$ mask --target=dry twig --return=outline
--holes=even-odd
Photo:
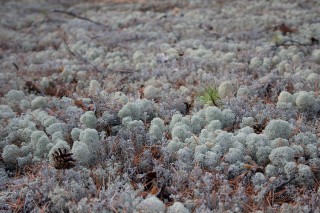
[[[87,21],[94,24],[105,27],[105,28],[109,28],[109,26],[108,26],[96,21],[94,21],[86,17],[80,16],[72,12],[69,12],[55,9],[55,10],[52,11],[55,13],[60,13],[65,14],[72,17]]]
[[[69,54],[76,58],[78,61],[82,62],[87,65],[88,64],[93,67],[95,71],[100,72],[102,72],[98,67],[90,62],[90,61],[83,57],[78,53],[72,51],[69,46],[65,38],[63,38],[63,42],[65,47]]]

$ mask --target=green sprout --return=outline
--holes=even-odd
[[[285,43],[285,39],[282,35],[278,34],[274,34],[272,38],[272,42],[277,46],[283,45]]]
[[[218,103],[220,99],[218,92],[218,90],[214,87],[207,87],[203,93],[200,97],[200,100],[204,102],[206,104],[217,106],[219,106],[219,103]]]

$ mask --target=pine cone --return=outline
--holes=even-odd
[[[66,147],[63,153],[59,147],[58,150],[53,153],[52,154],[54,162],[53,161],[53,166],[57,169],[69,169],[75,166],[74,161],[75,161],[72,157],[73,153],[67,153]]]

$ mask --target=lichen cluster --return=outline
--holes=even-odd
[[[150,1],[84,1],[66,0],[37,2],[33,0],[6,0],[1,3],[0,45],[0,210],[8,212],[184,212],[320,212],[320,96],[320,46],[319,1],[210,1],[200,0]]]

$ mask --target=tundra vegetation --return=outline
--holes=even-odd
[[[320,99],[319,95],[320,77],[320,1],[275,1],[149,0],[44,0],[3,0],[0,9],[0,212],[169,212],[320,212]]]

